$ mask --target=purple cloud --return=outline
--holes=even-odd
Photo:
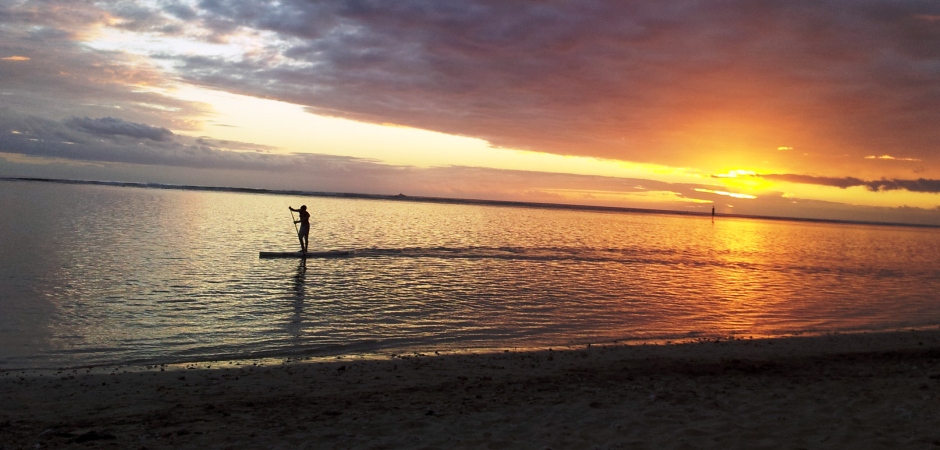
[[[73,117],[65,122],[66,125],[74,127],[93,134],[108,135],[119,135],[152,140],[155,141],[168,141],[173,137],[173,133],[168,129],[161,127],[155,127],[144,124],[130,122],[111,117],[106,117],[97,119]]]

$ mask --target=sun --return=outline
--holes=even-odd
[[[728,172],[711,175],[716,179],[729,188],[754,192],[760,192],[769,190],[774,184],[773,182],[762,178],[757,171],[744,169],[735,169],[726,171]]]

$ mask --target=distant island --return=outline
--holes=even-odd
[[[364,199],[450,204],[477,205],[585,211],[620,213],[635,213],[711,217],[713,212],[699,212],[604,206],[533,202],[413,196],[401,193],[394,195],[351,193],[233,187],[182,185],[152,183],[39,178],[33,177],[0,177],[0,181],[18,181],[111,186],[158,189],[227,192],[257,194],[290,195],[320,197]],[[719,213],[713,217],[745,218],[767,220],[886,226],[897,226],[921,228],[940,228],[940,225],[864,221],[752,215]]]

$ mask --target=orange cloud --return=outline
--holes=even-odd
[[[922,161],[922,159],[916,158],[899,158],[888,155],[877,156],[871,155],[873,156],[866,156],[865,159],[873,159],[886,160],[907,161]]]
[[[746,199],[755,199],[758,197],[751,195],[745,194],[735,193],[724,191],[713,190],[701,188],[697,188],[693,190],[697,191],[696,192],[716,194],[719,195],[728,196],[733,198]]]

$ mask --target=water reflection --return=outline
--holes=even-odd
[[[295,274],[292,278],[293,308],[293,312],[287,328],[288,335],[297,338],[301,337],[303,326],[304,308],[306,297],[306,288],[305,283],[307,267],[306,266],[307,262],[306,258],[300,258]]]
[[[669,338],[740,333],[757,336],[816,331],[883,329],[940,323],[940,230],[763,221],[739,219],[607,213],[320,198],[0,182],[5,215],[0,216],[0,368],[32,365],[35,360],[51,365],[107,364],[133,360],[214,358],[310,349],[326,351],[354,344],[367,351],[394,345],[500,346],[546,345],[634,338]],[[258,260],[258,251],[295,250],[297,233],[283,209],[301,200],[316,218],[310,233],[331,248],[355,249],[353,257],[336,260]]]

